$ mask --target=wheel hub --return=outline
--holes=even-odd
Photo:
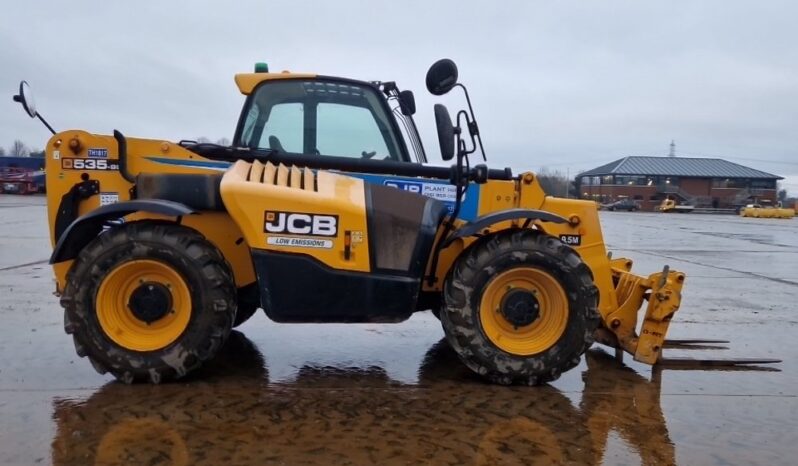
[[[150,324],[162,318],[172,311],[173,306],[171,293],[169,289],[161,283],[153,282],[145,282],[136,288],[131,294],[128,306],[133,315],[138,319],[148,324]]]
[[[524,327],[533,323],[540,317],[540,305],[535,295],[529,291],[524,289],[510,290],[505,296],[500,307],[500,311],[504,318],[515,328]]]

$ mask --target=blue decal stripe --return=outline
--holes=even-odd
[[[183,166],[200,168],[221,169],[228,169],[232,164],[232,162],[212,161],[186,160],[168,158],[164,157],[149,156],[144,158],[157,163],[169,165]]]
[[[410,186],[420,186],[425,184],[429,185],[433,184],[438,185],[451,185],[451,183],[445,180],[429,179],[417,177],[406,177],[390,175],[362,174],[363,173],[343,173],[343,174],[364,180],[369,183],[383,185],[389,184],[400,189],[406,189]],[[458,218],[468,221],[472,221],[477,217],[480,193],[480,185],[472,183],[468,186],[466,193]],[[450,201],[441,201],[449,207],[450,211],[454,206],[454,202]]]

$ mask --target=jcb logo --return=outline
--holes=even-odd
[[[334,215],[328,215],[305,213],[270,211],[265,211],[264,231],[270,233],[285,233],[298,235],[321,236],[337,236],[338,226],[338,216]]]

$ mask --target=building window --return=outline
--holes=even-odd
[[[601,184],[607,185],[611,185],[614,184],[613,177],[612,175],[607,175],[602,177]]]
[[[591,177],[582,177],[581,180],[582,185],[589,186],[591,185]]]
[[[615,185],[628,185],[645,186],[649,178],[644,176],[630,175],[615,175]]]
[[[776,184],[775,180],[752,180],[750,183],[751,188],[758,189],[776,189]]]
[[[748,179],[736,178],[713,178],[712,183],[712,188],[727,189],[743,189],[747,187],[748,183]]]

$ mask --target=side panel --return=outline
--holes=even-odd
[[[372,266],[376,272],[400,274],[420,279],[424,272],[440,224],[448,210],[444,203],[427,197],[389,186],[367,183],[366,188],[369,230],[370,234],[370,248],[372,256]]]
[[[276,252],[311,255],[325,265],[334,269],[364,272],[371,272],[364,184],[361,180],[320,171],[316,175],[310,171],[269,164],[238,162],[225,174],[221,183],[221,192],[225,206],[241,229],[250,248]]]
[[[283,322],[380,322],[405,320],[415,309],[421,280],[438,226],[447,211],[445,205],[432,199],[386,186],[367,184],[360,179],[324,172],[266,164],[238,162],[224,175],[221,185],[222,197],[226,207],[241,229],[251,248],[260,287],[263,307],[272,319]]]
[[[277,322],[397,322],[407,319],[414,310],[420,284],[419,280],[404,276],[375,273],[371,274],[331,269],[308,255],[289,254],[260,250],[253,252],[253,258],[261,286],[261,302],[269,317]]]

